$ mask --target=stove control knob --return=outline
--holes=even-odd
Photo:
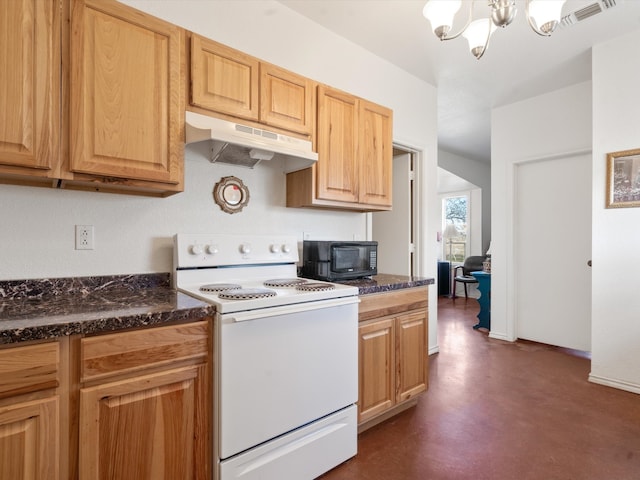
[[[280,251],[280,247],[278,245],[274,244],[272,244],[271,246],[270,244],[270,249],[271,253],[279,253]]]
[[[291,248],[289,244],[283,244],[282,247],[282,252],[287,254],[291,252]]]
[[[239,249],[241,254],[247,254],[251,253],[251,245],[247,243],[243,243],[245,244],[241,244]]]
[[[211,245],[207,245],[206,250],[208,254],[214,255],[218,253],[219,251],[218,247],[219,246],[210,244]]]
[[[195,244],[191,246],[190,249],[191,254],[195,255],[199,255],[203,253],[204,250],[202,245]]]

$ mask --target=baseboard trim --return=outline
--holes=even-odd
[[[439,346],[435,346],[430,348],[429,347],[428,354],[429,356],[434,354],[439,353]]]
[[[640,394],[640,385],[638,384],[627,382],[622,381],[590,374],[588,378],[590,382],[610,387],[615,388],[633,393]]]
[[[384,413],[365,421],[358,425],[358,434],[362,433],[368,429],[381,423],[410,408],[415,406],[417,404],[419,397],[423,393],[406,401],[402,403],[397,405]]]
[[[513,343],[513,340],[509,339],[506,334],[502,334],[491,332],[489,334],[489,338],[506,341]]]

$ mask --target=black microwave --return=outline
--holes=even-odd
[[[374,241],[312,241],[304,240],[303,245],[303,256],[302,277],[331,281],[368,277],[377,274],[377,249],[378,243]]]

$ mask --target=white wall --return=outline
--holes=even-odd
[[[640,96],[637,89],[640,84],[640,64],[636,61],[640,56],[640,30],[594,47],[593,52],[593,187],[593,215],[592,220],[593,238],[592,315],[592,368],[589,380],[640,393],[640,297],[637,283],[632,280],[640,269],[640,255],[637,250],[640,243],[640,208],[605,209],[606,153],[640,148]]]
[[[303,232],[321,230],[338,238],[367,237],[367,214],[285,208],[285,176],[274,166],[259,166],[254,170],[211,164],[191,151],[186,151],[185,192],[164,199],[0,185],[0,203],[3,213],[0,229],[0,279],[12,279],[159,272],[171,271],[171,236],[177,232],[275,232],[297,235],[301,242]],[[391,108],[394,112],[394,140],[420,151],[422,164],[420,170],[423,241],[419,275],[436,277],[437,233],[439,226],[436,193],[437,143],[436,88],[422,81],[271,0],[219,1],[215,0],[128,0],[123,2],[262,59]],[[251,196],[249,206],[241,213],[230,215],[222,212],[212,199],[212,187],[224,175],[237,175],[248,185]],[[95,225],[96,249],[92,251],[74,251],[74,224]],[[437,314],[436,290],[432,288],[430,300],[430,348],[437,346],[435,325]]]
[[[514,287],[515,281],[513,248],[514,236],[514,170],[517,165],[531,160],[587,151],[591,149],[591,82],[584,82],[579,84],[492,110],[492,165],[491,174],[492,196],[492,278],[491,337],[514,341],[516,337],[514,325],[515,294]]]

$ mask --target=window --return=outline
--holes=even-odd
[[[443,247],[442,258],[451,262],[462,263],[468,255],[469,248],[468,241],[468,227],[469,195],[457,195],[445,196],[442,201],[442,213],[443,223],[442,228],[443,236],[442,249]]]

